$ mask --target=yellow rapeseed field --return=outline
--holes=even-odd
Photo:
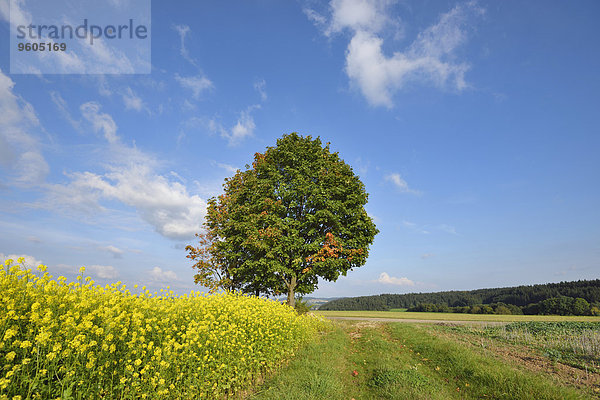
[[[140,294],[133,294],[120,282],[102,287],[81,273],[76,282],[68,283],[63,276],[53,280],[42,264],[37,268],[44,275],[39,277],[23,267],[23,260],[19,258],[18,265],[7,259],[0,271],[0,399],[58,399],[208,399],[223,398],[249,385],[257,378],[293,356],[298,347],[315,336],[316,332],[327,329],[328,323],[319,317],[298,315],[289,307],[270,300],[233,293],[209,295],[197,292],[176,297],[171,290],[153,294],[143,287]]]

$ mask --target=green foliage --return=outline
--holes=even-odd
[[[523,308],[523,312],[526,314],[555,315],[591,315],[591,306],[585,299],[562,296],[558,296],[547,299],[540,302],[531,304]]]
[[[302,297],[297,297],[295,303],[295,309],[297,313],[301,315],[310,312],[312,307],[307,301],[304,301]]]
[[[319,138],[305,137],[292,133],[279,138],[275,147],[268,147],[264,153],[256,153],[252,164],[225,181],[223,195],[209,199],[205,225],[207,238],[202,237],[198,249],[188,245],[189,257],[197,262],[197,283],[215,283],[229,289],[237,289],[247,293],[288,294],[288,304],[294,306],[295,293],[306,294],[316,290],[319,277],[332,282],[352,269],[364,265],[367,259],[369,247],[378,231],[364,208],[368,197],[363,184],[338,154],[330,151],[328,143],[324,147]]]
[[[586,331],[594,331],[600,334],[600,322],[572,322],[568,321],[560,322],[542,322],[530,321],[528,322],[516,322],[505,325],[503,329],[509,332],[524,331],[534,335],[554,335],[577,334]]]

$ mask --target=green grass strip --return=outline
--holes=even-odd
[[[461,393],[461,398],[525,399],[583,399],[591,397],[572,388],[560,386],[543,375],[516,368],[459,343],[430,334],[425,326],[402,324],[391,324],[386,326],[392,339],[405,346],[412,355],[422,360],[423,366],[437,375],[437,380],[446,382]]]
[[[295,358],[279,373],[267,381],[251,395],[249,399],[308,400],[331,399],[350,399],[345,393],[347,384],[344,380],[341,371],[346,361],[345,357],[349,354],[350,339],[342,329],[337,328],[319,340],[307,345],[297,353]]]

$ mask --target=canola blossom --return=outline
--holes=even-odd
[[[44,275],[39,277],[23,267],[20,259],[21,266],[8,259],[0,269],[0,399],[139,399],[207,399],[224,398],[249,385],[293,356],[298,347],[315,337],[316,332],[328,329],[328,323],[319,317],[307,315],[301,316],[287,306],[271,300],[232,293],[207,295],[198,291],[177,297],[172,291],[153,294],[146,290],[134,295],[120,282],[102,287],[88,277],[69,283],[63,276],[53,280],[42,264],[37,268]]]

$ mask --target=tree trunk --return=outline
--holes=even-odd
[[[290,307],[294,308],[295,306],[295,293],[294,291],[297,284],[297,279],[295,275],[293,275],[288,286],[288,294],[287,303]]]

